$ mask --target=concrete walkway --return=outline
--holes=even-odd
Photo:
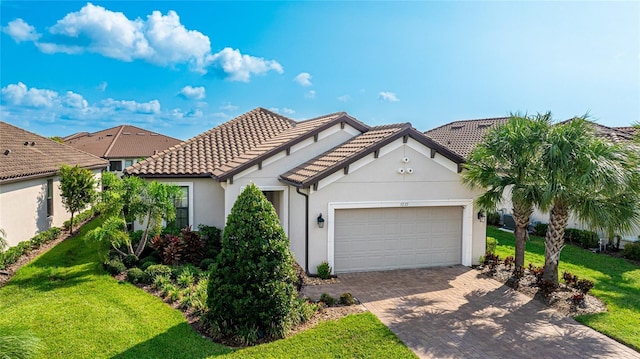
[[[305,287],[302,293],[316,300],[324,291],[337,298],[341,293],[350,292],[395,333],[421,358],[611,358],[640,359],[639,353],[569,318],[563,317],[556,311],[535,300],[514,291],[495,280],[486,278],[474,270],[461,266],[454,267],[343,274],[337,284]]]

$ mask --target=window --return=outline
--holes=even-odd
[[[125,168],[132,166],[133,162],[133,160],[129,159],[130,160],[125,160]]]
[[[110,171],[122,171],[122,161],[109,161],[109,165]]]
[[[53,205],[53,179],[47,179],[46,189],[47,207],[47,216],[49,217],[53,216],[54,212]]]
[[[181,229],[186,227],[190,225],[189,216],[189,186],[181,186],[182,192],[182,199],[175,199],[174,203],[176,210],[176,217],[174,221],[169,226],[174,227]]]

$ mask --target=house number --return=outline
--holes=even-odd
[[[407,207],[409,206],[409,202],[400,202],[400,207]]]

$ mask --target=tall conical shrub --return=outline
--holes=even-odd
[[[290,327],[295,314],[296,298],[294,260],[289,248],[289,241],[280,223],[274,208],[255,184],[249,184],[237,199],[228,217],[223,234],[221,251],[213,267],[208,289],[208,303],[209,311],[206,317],[214,336],[234,337],[245,343],[252,343],[263,337],[272,338],[282,338]]]

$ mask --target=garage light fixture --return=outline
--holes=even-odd
[[[322,216],[322,214],[321,212],[317,218],[317,223],[319,228],[324,228],[325,220]]]
[[[484,212],[480,211],[479,211],[477,215],[477,217],[480,222],[484,222],[485,218],[485,216]]]

